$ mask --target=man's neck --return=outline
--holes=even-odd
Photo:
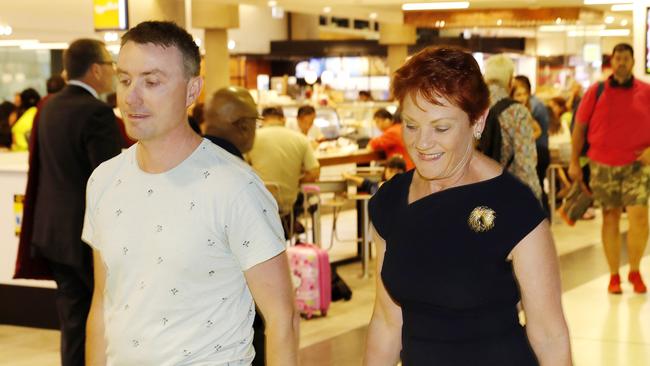
[[[162,137],[152,140],[139,141],[136,150],[136,156],[139,167],[145,172],[154,174],[163,173],[172,169],[181,163],[192,154],[202,141],[201,137],[192,131],[189,126],[182,126]]]
[[[615,74],[614,73],[613,77],[619,84],[623,84],[627,82],[631,79],[633,75],[631,74],[629,74],[625,76],[620,77]]]
[[[98,93],[96,87],[84,80],[72,79],[74,80],[70,80],[69,84],[74,85],[76,85],[83,88],[93,95],[95,98],[99,98]]]

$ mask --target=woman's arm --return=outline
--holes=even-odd
[[[401,344],[402,314],[401,309],[391,298],[388,294],[381,278],[381,271],[383,264],[385,249],[385,241],[376,232],[372,226],[373,240],[377,249],[376,284],[376,295],[374,308],[368,331],[364,361],[363,365],[368,366],[382,366],[380,365],[392,366],[396,365],[399,360],[399,354],[401,350]]]
[[[515,274],[519,283],[526,320],[526,330],[529,341],[539,361],[541,366],[571,366],[572,362],[568,330],[562,309],[560,280],[556,252],[548,222],[544,220],[513,249],[512,255]]]

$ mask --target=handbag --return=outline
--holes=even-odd
[[[569,226],[574,226],[576,221],[581,218],[586,211],[593,203],[593,195],[582,181],[574,181],[568,193],[565,197],[561,206],[557,211],[560,216]]]

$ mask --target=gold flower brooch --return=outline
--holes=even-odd
[[[496,215],[495,211],[488,207],[484,206],[480,206],[473,209],[469,216],[468,220],[468,224],[473,231],[477,232],[484,232],[489,230],[493,228]]]

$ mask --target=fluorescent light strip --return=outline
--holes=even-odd
[[[564,31],[571,32],[581,32],[588,31],[597,32],[606,28],[605,25],[589,25],[585,26],[571,25],[543,25],[538,27],[538,32],[566,32]]]
[[[0,40],[0,47],[17,47],[22,46],[28,44],[37,44],[39,40],[30,39],[28,40]]]
[[[612,5],[611,10],[612,11],[633,11],[634,5],[635,4],[615,4],[617,5]]]
[[[619,4],[630,4],[634,1],[632,0],[584,0],[584,5],[600,5]]]
[[[612,37],[622,37],[629,36],[631,32],[629,29],[605,29],[597,31],[596,30],[578,31],[571,31],[567,32],[567,37],[579,37],[589,36]]]
[[[67,49],[69,45],[67,44],[69,43],[58,43],[54,42],[56,43],[43,43],[25,44],[20,46],[21,49],[28,50],[50,49]]]
[[[463,9],[467,9],[470,5],[468,1],[460,1],[456,2],[447,2],[425,3],[406,3],[402,5],[402,10],[407,11],[435,10]]]

